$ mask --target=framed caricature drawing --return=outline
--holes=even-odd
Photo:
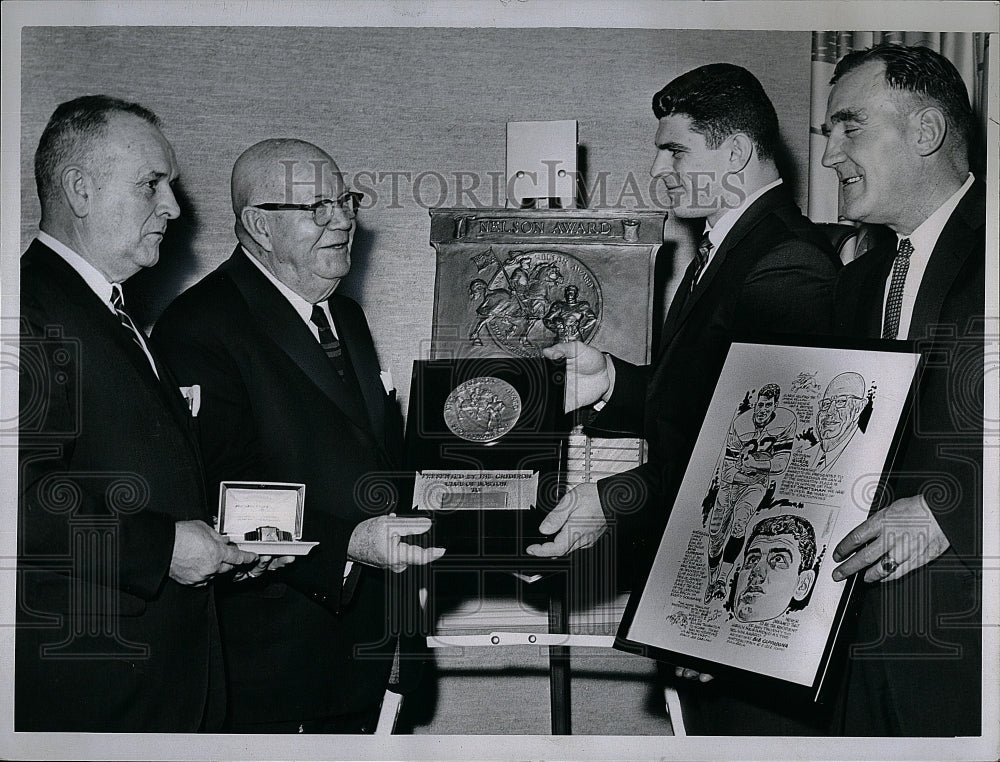
[[[844,536],[867,517],[876,500],[883,471],[889,467],[920,363],[920,354],[905,350],[829,348],[734,343],[730,350],[645,584],[632,594],[618,633],[617,648],[646,653],[715,675],[731,672],[767,677],[810,692],[813,700],[818,699],[854,581],[833,581],[833,549]]]

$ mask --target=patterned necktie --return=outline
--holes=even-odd
[[[706,265],[710,254],[714,246],[709,237],[709,233],[705,232],[702,236],[699,242],[696,253],[696,265],[690,285],[690,291],[693,291],[697,284],[698,280]]]
[[[147,349],[144,341],[138,329],[124,308],[124,301],[121,289],[118,284],[113,284],[112,288],[111,303],[115,310],[121,324],[128,332],[133,340],[139,347],[150,363],[153,369],[154,373],[158,374],[155,363],[152,358]]]
[[[339,340],[336,338],[326,314],[319,304],[314,304],[311,316],[311,322],[317,327],[321,346],[331,361],[340,378],[344,378],[346,368]]]
[[[905,281],[909,265],[910,257],[913,252],[913,247],[908,237],[900,240],[893,266],[888,296],[886,302],[882,333],[882,339],[897,339]]]

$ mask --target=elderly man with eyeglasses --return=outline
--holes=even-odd
[[[300,140],[270,139],[248,148],[235,162],[231,188],[238,247],[226,262],[174,301],[159,320],[153,335],[184,386],[200,386],[199,428],[209,494],[218,494],[220,481],[294,482],[306,484],[303,540],[320,542],[312,551],[281,570],[220,592],[219,608],[229,696],[226,730],[233,732],[372,733],[396,649],[389,573],[432,562],[445,551],[411,544],[405,538],[428,530],[427,519],[396,517],[390,474],[400,468],[402,420],[388,374],[381,370],[364,313],[356,302],[334,292],[351,267],[351,251],[362,195],[347,188],[337,164],[320,148]]]

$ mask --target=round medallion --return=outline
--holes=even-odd
[[[443,413],[445,422],[452,433],[464,440],[475,442],[491,442],[507,434],[515,425],[521,414],[522,404],[519,394],[512,385],[501,379],[489,376],[482,376],[463,382],[450,392],[444,403]]]

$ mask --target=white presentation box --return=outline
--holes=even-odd
[[[306,555],[318,542],[301,542],[304,511],[305,485],[292,483],[231,481],[221,483],[217,529],[242,549],[262,555]]]

